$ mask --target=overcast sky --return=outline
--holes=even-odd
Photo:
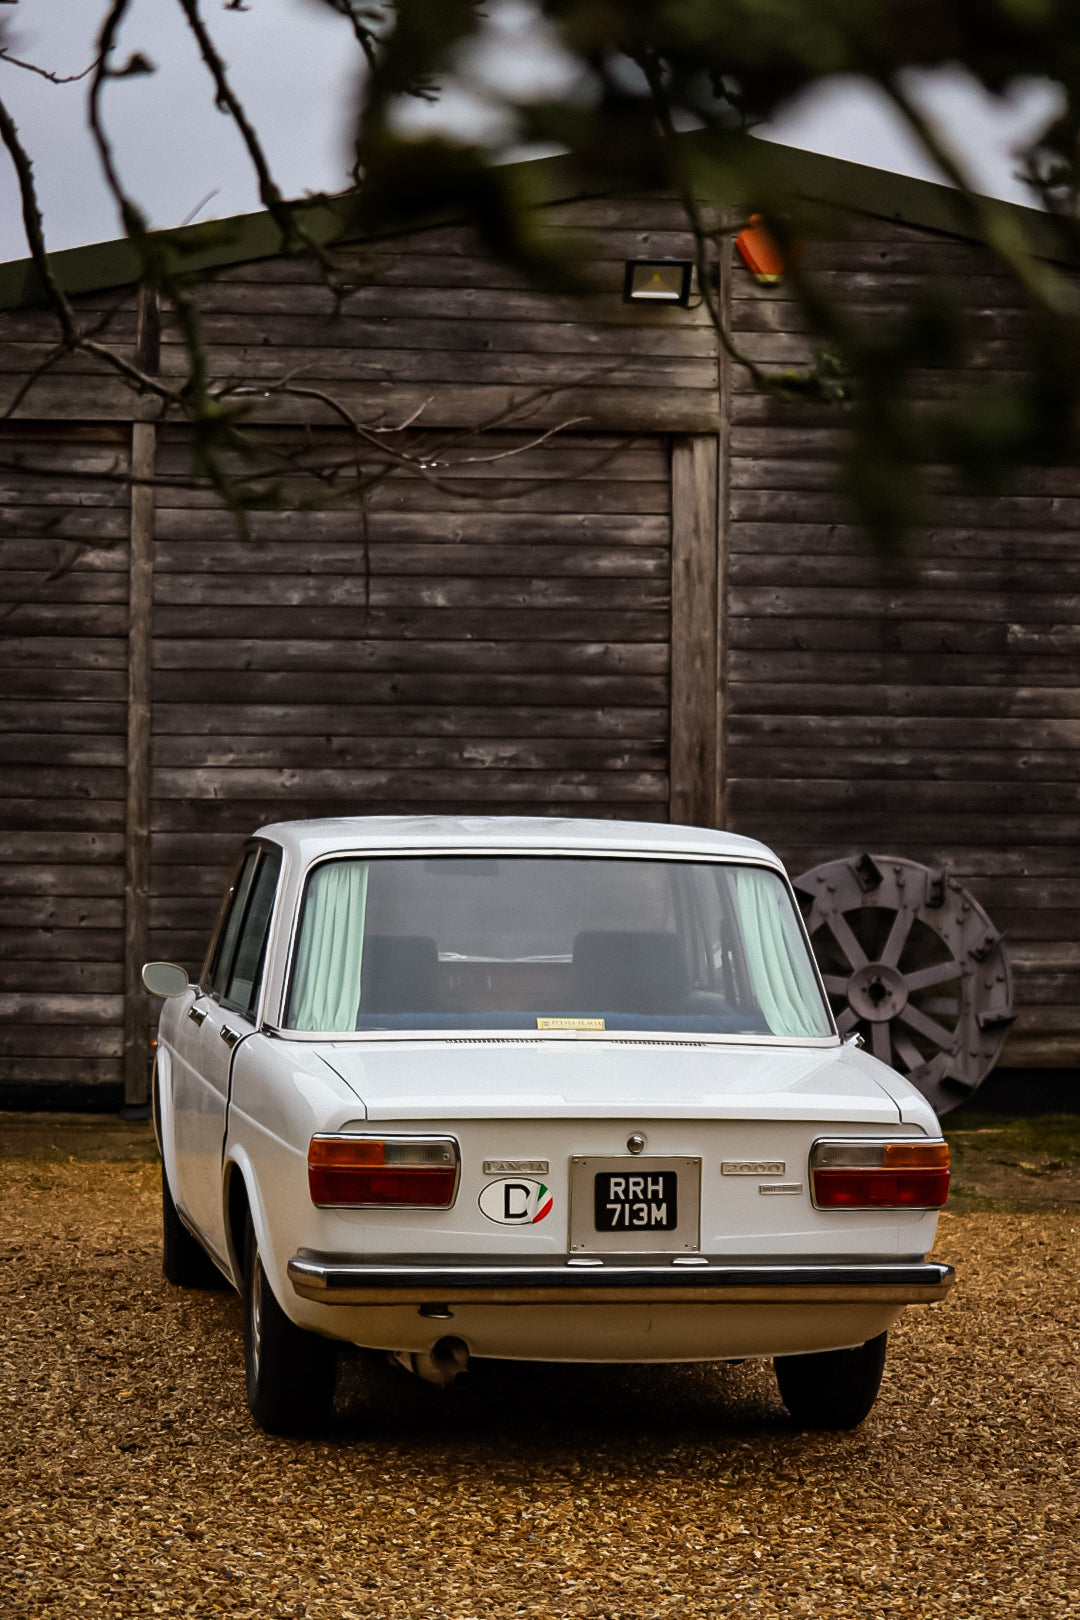
[[[231,122],[214,108],[192,36],[174,0],[135,0],[121,40],[120,60],[139,49],[158,66],[156,75],[111,83],[105,91],[106,118],[126,184],[156,226],[176,226],[197,211],[201,220],[259,208],[249,165]],[[248,10],[226,10],[222,0],[205,0],[204,12],[240,93],[267,146],[279,184],[287,195],[340,190],[347,184],[346,114],[355,94],[356,51],[347,25],[316,0],[245,0]],[[86,82],[58,86],[0,61],[0,90],[33,157],[50,248],[57,249],[120,235],[116,211],[100,179],[86,124]],[[1015,201],[1030,200],[1014,175],[1013,147],[1049,118],[1057,101],[1052,87],[1031,82],[1014,86],[1007,101],[994,101],[957,72],[923,76],[918,90],[983,191]],[[857,81],[833,81],[788,110],[768,134],[791,144],[925,178],[940,178],[880,98]],[[498,136],[483,100],[483,82],[530,77],[546,94],[565,86],[567,67],[554,47],[536,34],[527,0],[494,0],[492,44],[468,63],[474,92],[459,92],[431,113],[414,105],[409,120],[468,125]],[[91,60],[104,0],[0,0],[8,50],[60,75],[79,73]],[[17,189],[7,156],[0,150],[0,259],[24,257]]]

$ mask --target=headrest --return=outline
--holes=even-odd
[[[360,1012],[365,1013],[390,1013],[435,1010],[438,976],[438,952],[434,938],[422,936],[365,935],[362,955]]]
[[[665,932],[582,931],[574,941],[571,977],[573,998],[576,1009],[615,1012],[673,1014],[679,1013],[690,989],[683,942],[678,934]]]

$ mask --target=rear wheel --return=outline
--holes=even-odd
[[[167,1281],[176,1286],[190,1288],[218,1288],[223,1286],[222,1276],[213,1262],[181,1220],[172,1195],[164,1163],[162,1162],[161,1174],[162,1192],[162,1270]]]
[[[801,1427],[813,1429],[847,1429],[857,1426],[871,1410],[879,1390],[884,1368],[887,1344],[887,1332],[855,1348],[811,1354],[779,1357],[773,1361],[781,1397],[794,1422]]]
[[[257,1423],[269,1434],[299,1435],[327,1428],[332,1420],[338,1351],[337,1343],[296,1326],[286,1315],[274,1295],[263,1268],[251,1218],[248,1213],[245,1236],[243,1301],[244,1309],[244,1349],[248,1406]]]

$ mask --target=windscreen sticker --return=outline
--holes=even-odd
[[[551,1017],[537,1016],[537,1030],[606,1030],[605,1018],[587,1017]]]
[[[553,1198],[547,1185],[536,1180],[522,1178],[497,1180],[484,1187],[478,1201],[481,1212],[489,1219],[500,1224],[514,1225],[537,1224],[546,1218],[553,1206]]]

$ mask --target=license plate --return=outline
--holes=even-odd
[[[569,1249],[572,1254],[677,1254],[698,1251],[700,1244],[701,1161],[700,1157],[622,1155],[573,1156],[570,1161],[570,1198]]]
[[[596,1173],[594,1183],[594,1209],[595,1227],[598,1232],[670,1232],[678,1227],[678,1177],[675,1171],[605,1171]]]

